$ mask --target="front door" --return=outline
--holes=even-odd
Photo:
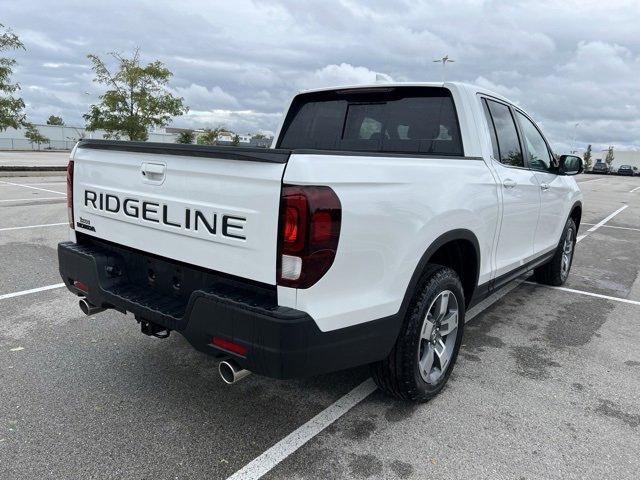
[[[547,143],[541,133],[532,121],[520,112],[516,110],[516,117],[519,123],[523,138],[527,163],[535,175],[540,187],[541,209],[534,241],[534,254],[538,255],[548,252],[558,245],[566,220],[565,212],[568,198],[570,198],[570,190],[565,181],[565,177],[558,176],[553,170],[553,158]]]

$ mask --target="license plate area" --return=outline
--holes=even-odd
[[[110,259],[105,264],[103,278],[108,278],[109,288],[120,288],[133,287],[137,290],[144,290],[158,299],[160,295],[167,304],[181,303],[186,307],[193,292],[199,290],[210,292],[226,292],[233,297],[257,299],[265,305],[277,306],[277,291],[275,286],[238,278],[222,273],[156,256],[127,247],[96,239],[94,237],[77,232],[76,234],[78,243],[99,247],[103,251],[109,252]]]

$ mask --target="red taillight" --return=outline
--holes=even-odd
[[[287,197],[285,209],[283,240],[288,252],[296,252],[301,250],[304,246],[306,234],[308,204],[305,195],[294,194]]]
[[[286,214],[284,230],[284,241],[289,244],[293,243],[297,240],[298,236],[298,232],[299,214],[295,208],[287,206],[286,210]]]
[[[214,336],[212,339],[212,343],[213,345],[228,351],[242,356],[246,356],[247,351],[246,347],[237,343],[224,339],[220,337]]]
[[[308,288],[317,282],[330,268],[336,255],[341,223],[341,204],[335,192],[328,186],[305,186],[283,185],[280,210],[280,225],[279,248],[277,271],[279,285],[297,288]]]
[[[70,228],[74,229],[73,201],[73,186],[74,168],[74,164],[73,160],[69,160],[67,168],[67,177],[66,181],[67,185],[67,205],[68,219]]]
[[[88,293],[89,289],[89,287],[84,283],[80,281],[76,280],[73,283],[74,287],[81,291],[85,293]]]
[[[325,242],[331,239],[332,231],[332,219],[329,213],[324,211],[320,211],[315,213],[312,220],[312,234],[311,232],[312,241],[317,242]]]

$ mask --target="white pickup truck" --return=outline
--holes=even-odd
[[[554,155],[539,128],[521,108],[499,95],[474,86],[455,83],[416,83],[330,88],[296,94],[271,149],[261,149],[112,141],[82,140],[73,150],[68,169],[68,207],[71,241],[58,245],[60,276],[89,315],[109,308],[133,314],[145,333],[163,338],[175,329],[199,350],[222,358],[219,372],[229,384],[251,372],[279,379],[311,375],[368,364],[380,389],[399,398],[424,401],[439,393],[451,372],[461,343],[466,310],[522,273],[533,270],[538,281],[554,285],[563,284],[569,272],[582,211],[580,190],[572,177],[583,169],[580,157]]]

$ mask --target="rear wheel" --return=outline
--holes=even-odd
[[[551,260],[547,263],[539,267],[534,270],[534,277],[537,282],[544,284],[555,286],[559,286],[565,283],[568,277],[572,263],[576,241],[577,233],[577,228],[573,219],[569,218],[566,224],[561,239]]]
[[[429,265],[422,277],[398,338],[394,347],[387,358],[372,365],[372,376],[380,389],[397,398],[418,401],[427,401],[439,393],[446,383],[455,363],[460,346],[464,327],[465,309],[464,297],[461,283],[456,273],[449,268],[437,265]]]

